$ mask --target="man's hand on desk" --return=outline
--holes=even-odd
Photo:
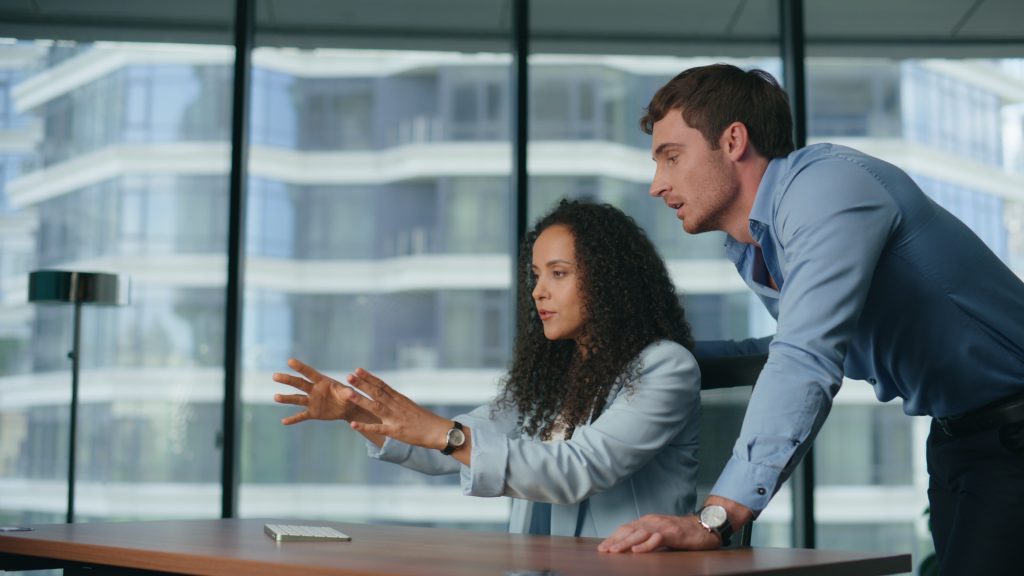
[[[650,514],[621,526],[610,536],[598,545],[598,551],[611,553],[632,552],[641,553],[667,549],[698,550],[712,550],[721,547],[721,537],[705,529],[696,515],[675,516]],[[733,530],[738,532],[740,528],[753,518],[753,512],[748,508],[731,500],[710,495],[706,501],[707,505],[716,504],[725,507]]]
[[[627,552],[649,552],[667,548],[694,550],[707,550],[719,548],[721,543],[718,536],[707,531],[700,524],[696,516],[674,516],[649,514],[620,527],[599,545],[597,551],[614,553]]]

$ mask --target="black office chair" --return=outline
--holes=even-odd
[[[730,456],[741,426],[751,391],[767,359],[765,353],[741,356],[698,359],[702,380],[702,397],[703,411],[699,452],[700,466],[698,473],[698,502],[703,502]],[[749,523],[734,536],[731,547],[750,547],[753,523]]]

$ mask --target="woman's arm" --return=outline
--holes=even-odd
[[[458,473],[464,464],[458,460],[455,454],[449,456],[443,455],[438,449],[416,446],[388,437],[382,447],[368,446],[368,456],[398,464],[428,474],[447,474]],[[453,419],[463,424],[465,431],[489,429],[491,434],[502,435],[516,435],[515,417],[507,411],[495,411],[492,403],[478,407],[467,414],[456,415]],[[465,448],[458,451],[460,456],[465,453]],[[472,431],[467,436],[467,442],[470,442]]]
[[[277,394],[274,398],[276,402],[304,407],[303,411],[283,419],[282,424],[291,425],[312,419],[348,421],[351,427],[359,432],[369,441],[368,452],[369,456],[401,465],[428,474],[449,474],[458,472],[461,465],[459,461],[443,454],[438,449],[416,446],[370,431],[359,428],[352,423],[380,423],[380,419],[367,410],[359,406],[358,402],[366,399],[346,385],[328,377],[300,361],[292,359],[288,365],[306,378],[280,373],[273,374],[274,381],[289,385],[305,393],[289,395]],[[513,433],[515,426],[514,415],[493,410],[491,405],[486,405],[455,418],[467,428],[488,428],[499,434]],[[422,417],[431,417],[446,424],[445,433],[452,422],[407,401],[420,411]],[[356,372],[372,379],[389,390],[384,383],[363,370]],[[469,451],[466,447],[458,451],[460,455]]]
[[[643,367],[635,387],[619,393],[599,418],[589,425],[578,427],[570,441],[547,443],[530,439],[510,438],[508,433],[491,426],[465,426],[469,431],[467,444],[451,455],[467,466],[462,469],[464,493],[479,496],[510,496],[537,501],[560,503],[573,503],[612,487],[644,466],[688,424],[696,426],[699,413],[700,376],[695,360],[690,352],[676,343],[663,341],[647,347],[641,355]],[[380,419],[380,423],[352,422],[352,427],[361,431],[386,435],[404,442],[437,450],[444,446],[444,436],[452,423],[418,406],[369,373],[359,370],[348,378],[348,382],[372,398],[351,398],[354,403]]]

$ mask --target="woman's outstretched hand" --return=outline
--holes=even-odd
[[[350,401],[376,418],[380,422],[351,421],[351,427],[361,433],[380,434],[412,445],[439,450],[445,447],[447,431],[452,428],[452,421],[427,410],[393,389],[373,374],[360,368],[347,377],[347,383],[370,397],[359,396]],[[469,450],[459,450],[454,457],[461,460],[460,456]],[[467,446],[469,437],[468,428],[463,430],[467,435]]]
[[[324,420],[343,420],[351,422],[380,423],[377,418],[353,402],[353,397],[361,397],[354,389],[322,374],[313,368],[295,359],[289,359],[288,366],[300,374],[305,378],[282,373],[274,373],[272,379],[276,382],[294,387],[305,394],[275,394],[274,399],[276,403],[293,405],[304,407],[303,411],[282,419],[282,424],[290,425],[313,419]]]

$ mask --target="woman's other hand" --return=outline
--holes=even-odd
[[[289,359],[288,366],[300,374],[305,378],[282,373],[274,373],[272,379],[276,382],[294,387],[305,394],[275,394],[274,399],[276,403],[293,405],[304,407],[303,411],[282,419],[282,425],[293,425],[310,419],[323,420],[341,420],[371,424],[379,424],[380,420],[353,402],[354,397],[359,397],[358,393],[350,387],[322,374],[313,368],[295,359]]]
[[[434,413],[396,391],[370,372],[360,368],[347,377],[347,382],[366,395],[351,399],[359,407],[376,417],[379,422],[371,423],[356,421],[351,423],[352,428],[364,434],[381,434],[412,445],[439,450],[445,447],[447,432],[453,425],[452,421]],[[464,426],[463,431],[466,437],[465,444],[451,455],[464,464],[469,464],[471,436],[469,428]]]

